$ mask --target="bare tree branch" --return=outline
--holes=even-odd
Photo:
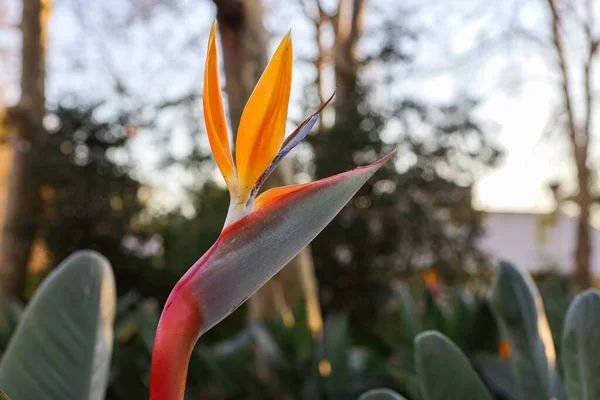
[[[156,105],[156,109],[159,110],[178,106],[184,103],[193,101],[201,98],[202,96],[196,93],[191,93],[175,99],[166,100]]]
[[[562,43],[560,29],[560,15],[558,11],[554,0],[547,0],[549,6],[551,11],[552,31],[552,38],[553,44],[559,64],[560,72],[560,84],[567,114],[567,119],[569,135],[573,146],[576,148],[578,146],[577,135],[577,128],[575,119],[573,106],[569,89],[570,85],[570,81],[565,51]]]
[[[591,252],[591,236],[589,223],[593,199],[591,191],[591,172],[588,164],[592,102],[591,73],[592,62],[596,47],[592,38],[592,15],[591,2],[587,1],[588,9],[588,17],[583,23],[588,49],[588,54],[583,66],[584,72],[585,111],[583,127],[579,127],[575,119],[573,102],[570,91],[569,67],[567,61],[567,54],[562,43],[561,32],[561,14],[557,7],[556,0],[547,0],[551,13],[552,34],[555,53],[558,59],[560,71],[560,85],[565,105],[569,138],[572,145],[573,156],[577,172],[578,193],[575,197],[579,210],[579,216],[577,225],[576,248],[574,254],[574,283],[577,291],[584,290],[592,286],[592,280],[590,268]]]
[[[46,35],[51,6],[49,0],[30,0],[23,3],[22,15],[21,80],[21,96],[18,104],[6,110],[12,138],[18,143],[13,152],[6,205],[0,245],[0,272],[1,294],[23,299],[24,294],[27,267],[38,228],[40,212],[42,204],[32,156],[43,132],[42,121],[45,111],[45,76],[46,68],[45,55],[47,39]]]
[[[587,19],[584,25],[586,39],[589,50],[584,66],[584,80],[585,102],[586,111],[582,139],[585,140],[585,147],[587,148],[591,134],[591,125],[593,101],[592,93],[593,89],[592,84],[592,66],[595,54],[598,47],[598,42],[593,39],[592,34],[594,19],[591,0],[586,0],[587,12]]]

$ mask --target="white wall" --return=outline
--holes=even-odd
[[[538,228],[539,214],[499,213],[492,213],[485,216],[484,225],[485,232],[480,243],[480,248],[491,255],[495,261],[502,259],[518,265],[531,271],[537,271],[546,269],[550,266],[557,266],[560,272],[567,273],[573,272],[573,256],[575,248],[575,241],[576,219],[572,217],[561,214],[555,226],[547,229],[547,240],[543,244],[538,241]],[[595,275],[600,275],[600,231],[592,228],[592,269]]]

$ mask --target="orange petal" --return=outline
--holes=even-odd
[[[238,172],[238,179],[241,199],[246,199],[255,182],[274,159],[280,148],[284,138],[291,87],[292,69],[292,48],[291,37],[289,32],[283,39],[256,86],[242,114],[238,131],[236,146],[236,164]]]
[[[235,170],[232,156],[230,148],[221,90],[218,67],[218,61],[216,45],[216,23],[214,23],[211,30],[209,39],[207,56],[205,68],[203,94],[203,103],[205,122],[210,145],[218,166],[229,187],[235,177]]]
[[[501,340],[499,344],[498,353],[499,351],[500,358],[504,360],[508,360],[510,357],[511,352],[511,348],[507,341]]]

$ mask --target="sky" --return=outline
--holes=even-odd
[[[494,40],[507,34],[506,27],[527,29],[545,25],[547,16],[536,0],[512,0],[486,7],[487,2],[464,0],[460,2],[406,0],[402,3],[408,14],[417,6],[428,5],[416,17],[406,16],[407,23],[426,32],[419,41],[413,71],[407,71],[405,82],[397,90],[442,102],[462,93],[480,96],[483,100],[477,112],[480,118],[493,124],[492,136],[504,152],[503,160],[494,171],[480,175],[474,188],[474,203],[477,208],[492,211],[549,211],[554,203],[546,183],[558,178],[572,181],[574,171],[568,160],[568,144],[558,138],[548,140],[543,138],[559,101],[556,89],[556,76],[552,58],[530,45],[514,39],[499,44]],[[174,98],[195,85],[200,90],[204,53],[194,49],[205,49],[208,30],[215,12],[212,2],[181,0],[186,15],[164,11],[159,18],[131,22],[126,34],[102,12],[113,12],[115,22],[127,12],[120,0],[106,0],[108,7],[76,0],[63,0],[56,3],[50,30],[48,99],[60,99],[66,88],[85,90],[87,96],[101,98],[113,96],[114,76],[128,76],[124,84],[136,95],[130,101],[151,102],[157,99]],[[293,16],[300,11],[293,2],[282,8],[276,0],[264,0],[268,11],[266,23],[274,38],[272,48],[289,27],[280,22],[284,20],[291,24],[296,59],[301,59],[315,50],[302,37],[311,34],[307,22]],[[156,192],[164,196],[177,192],[178,180],[164,179],[162,172],[151,169],[159,156],[154,152],[155,138],[140,135],[131,144],[133,157],[140,167],[141,176],[163,189]],[[12,59],[0,75],[0,85],[7,88],[5,97],[9,103],[18,97],[18,67]],[[295,68],[290,116],[298,121],[302,116],[294,105],[301,97],[303,84],[311,75],[300,66]],[[366,14],[366,31],[377,25],[380,13],[399,4],[393,0],[372,0]],[[184,155],[191,144],[182,127],[173,131],[171,140],[166,144],[174,154]],[[19,35],[2,28],[0,32],[0,47],[17,46]],[[18,1],[8,0],[7,19],[18,18]],[[176,113],[160,122],[167,125],[177,118]],[[369,39],[362,42],[363,51],[368,51]],[[595,159],[599,154],[597,146],[593,152]],[[326,7],[331,7],[332,1],[325,0]],[[472,50],[481,45],[482,51]],[[181,48],[190,50],[176,53]],[[118,106],[127,107],[127,101]]]
[[[453,14],[447,12],[447,2],[436,1],[429,11],[421,15],[421,23],[435,27],[433,35],[436,39],[427,42],[426,49],[420,53],[422,65],[436,65],[435,73],[419,75],[421,79],[411,82],[411,87],[420,94],[435,99],[451,98],[453,93],[462,92],[479,95],[483,100],[477,115],[495,125],[493,136],[504,151],[504,158],[498,167],[478,179],[474,189],[474,203],[476,207],[490,211],[505,211],[536,212],[552,210],[556,205],[548,184],[556,180],[563,180],[565,191],[572,191],[575,172],[569,160],[570,146],[561,135],[551,129],[557,126],[553,120],[562,101],[558,94],[556,61],[548,46],[537,46],[522,38],[516,31],[531,32],[548,41],[548,13],[540,1],[501,1],[492,6],[485,2],[452,2],[456,7]],[[579,30],[571,24],[566,27],[569,40],[565,45],[569,52],[571,65],[580,65]],[[582,78],[575,68],[569,71],[574,87],[581,87]],[[574,91],[576,112],[581,111],[581,92]],[[595,163],[600,157],[600,146],[594,145],[591,158]],[[595,2],[594,15],[600,15],[600,2]],[[596,103],[593,115],[598,115],[600,109]],[[600,88],[597,73],[594,88]],[[567,206],[564,211],[571,213],[572,209]],[[596,29],[596,37],[600,36],[600,30]]]
[[[448,41],[432,39],[429,50],[424,52],[422,63],[426,65],[434,64],[439,54],[448,54],[446,61],[442,61],[437,68],[437,74],[423,77],[414,87],[420,93],[433,98],[442,98],[461,91],[480,95],[483,101],[478,113],[483,120],[493,122],[495,129],[493,136],[504,151],[504,158],[498,167],[480,177],[474,189],[474,202],[476,207],[492,211],[549,211],[556,205],[547,184],[557,179],[567,181],[565,188],[571,189],[569,182],[573,181],[574,171],[569,162],[569,146],[559,135],[548,140],[545,133],[551,125],[554,114],[561,101],[557,93],[557,77],[554,59],[546,51],[517,38],[503,39],[518,29],[534,31],[543,38],[548,38],[546,30],[541,28],[547,25],[547,14],[538,1],[511,2],[507,1],[482,12],[480,4],[485,2],[470,2],[474,6],[464,8],[455,19],[440,20],[440,14],[444,9],[443,5],[431,12],[429,24],[436,26],[440,37],[449,37]],[[470,13],[480,16],[465,24],[465,16]],[[482,47],[479,57],[473,47]],[[515,3],[519,6],[517,13],[513,7]],[[592,154],[598,155],[597,145]]]

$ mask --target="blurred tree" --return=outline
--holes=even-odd
[[[435,266],[449,282],[459,280],[485,263],[485,256],[477,250],[476,240],[481,232],[480,213],[473,209],[471,202],[471,187],[474,171],[494,164],[499,154],[491,145],[482,125],[473,114],[478,102],[460,98],[454,103],[438,105],[425,103],[417,98],[397,96],[394,90],[395,80],[382,74],[384,81],[379,83],[374,77],[372,63],[385,66],[379,70],[397,71],[398,66],[410,63],[411,53],[405,50],[407,42],[416,41],[416,33],[410,31],[390,12],[381,18],[381,22],[371,36],[378,35],[383,46],[367,55],[358,53],[359,40],[364,36],[363,27],[364,2],[360,0],[341,0],[333,13],[325,11],[320,3],[306,4],[305,11],[314,23],[318,38],[328,23],[335,34],[334,48],[321,47],[317,56],[316,88],[307,92],[321,96],[323,80],[320,76],[326,68],[332,68],[335,75],[335,124],[310,138],[314,155],[314,174],[320,178],[375,160],[400,144],[398,165],[389,162],[366,184],[340,214],[313,242],[313,252],[322,293],[322,304],[326,312],[346,308],[355,311],[355,317],[370,318],[376,316],[392,280],[420,267]]]
[[[40,222],[40,235],[43,239],[49,252],[48,265],[56,265],[74,251],[81,249],[93,249],[99,251],[109,259],[114,268],[120,294],[133,289],[147,296],[166,294],[175,278],[167,279],[155,269],[151,268],[150,257],[159,253],[161,246],[160,241],[135,229],[135,220],[144,205],[138,194],[146,189],[129,175],[131,164],[125,144],[129,137],[126,117],[101,121],[94,116],[98,108],[78,109],[59,107],[49,112],[46,118],[48,133],[40,143],[40,151],[44,156],[35,160],[33,165],[41,188],[43,210]]]
[[[24,297],[24,290],[29,258],[38,227],[41,208],[41,203],[38,178],[34,172],[32,164],[35,159],[42,156],[38,150],[38,143],[44,131],[42,122],[45,111],[45,88],[47,28],[51,10],[51,0],[29,0],[23,2],[21,26],[22,34],[21,65],[21,98],[17,105],[8,109],[7,118],[11,133],[14,149],[9,180],[9,188],[2,234],[2,243],[0,249],[0,279],[1,291],[3,295],[20,298]]]
[[[129,2],[121,7],[113,7],[103,3],[85,4],[76,0],[66,0],[60,5],[69,8],[82,28],[90,34],[79,39],[86,43],[92,42],[97,49],[99,63],[102,67],[97,76],[108,76],[108,80],[100,92],[108,90],[119,99],[120,107],[129,111],[141,128],[141,133],[154,133],[152,140],[165,160],[163,166],[184,165],[198,155],[195,150],[179,158],[167,153],[175,130],[185,131],[194,147],[206,155],[206,142],[201,114],[198,71],[202,71],[205,59],[205,46],[209,25],[198,24],[198,13],[205,16],[207,7],[212,3],[216,4],[223,55],[231,130],[235,134],[245,104],[267,63],[269,36],[263,24],[263,8],[260,0],[242,1],[219,0],[200,2],[186,2],[179,0],[158,0],[150,2]],[[310,254],[308,248],[298,256],[252,300],[257,317],[271,313],[276,307],[275,293],[284,293],[285,303],[293,307],[300,299],[307,298],[311,306],[311,324],[318,332],[321,322],[317,290]],[[265,186],[291,184],[292,175],[290,163],[283,163],[273,174]],[[76,54],[68,61],[75,66],[74,71],[97,68],[97,64],[86,66],[87,61]],[[133,47],[138,53],[123,66],[120,51],[130,52]],[[163,27],[176,25],[183,29],[181,34],[173,34],[172,30]],[[146,46],[145,38],[152,38],[152,45]],[[144,84],[152,80],[151,88]],[[175,174],[175,179],[187,174]],[[206,182],[197,180],[199,187]]]
[[[582,291],[592,286],[591,265],[592,244],[591,239],[590,216],[594,198],[592,190],[593,176],[591,168],[592,117],[595,100],[593,81],[593,65],[597,58],[600,39],[597,35],[597,27],[595,21],[593,2],[588,0],[574,4],[561,3],[554,0],[544,0],[550,11],[551,43],[559,73],[559,85],[561,93],[562,107],[560,114],[564,116],[564,123],[560,125],[561,133],[567,137],[571,147],[571,156],[576,168],[578,192],[574,199],[579,209],[579,215],[576,236],[576,249],[574,255],[574,281],[576,291]],[[577,47],[583,49],[583,56],[580,60],[581,53],[574,57],[567,49],[567,25],[573,23],[582,34]],[[580,9],[583,16],[574,14],[574,8]],[[572,78],[575,74],[584,78],[578,81]],[[583,98],[576,98],[581,93]]]
[[[235,139],[238,125],[245,105],[268,62],[267,48],[268,36],[263,21],[263,8],[260,0],[251,0],[242,2],[233,0],[214,0],[217,7],[217,17],[222,46],[226,81],[226,87],[232,131]],[[289,313],[289,309],[294,307],[302,300],[308,304],[308,320],[314,334],[319,335],[322,328],[322,320],[318,297],[318,290],[310,250],[307,248],[301,252],[281,271],[250,299],[250,313],[252,319],[262,319],[276,310]],[[292,184],[293,175],[290,160],[285,160],[271,175],[267,181],[263,190],[273,187]]]
[[[473,116],[477,103],[468,99],[460,99],[454,104],[437,105],[395,94],[399,84],[396,72],[403,66],[410,65],[411,49],[416,46],[416,33],[404,25],[406,10],[401,7],[387,7],[376,16],[374,7],[368,10],[377,26],[367,32],[363,26],[365,10],[370,2],[351,0],[332,2],[303,0],[319,33],[314,38],[320,51],[317,58],[316,91],[308,92],[315,101],[309,106],[313,111],[333,80],[324,78],[331,72],[339,91],[334,107],[336,123],[330,133],[324,132],[313,139],[316,175],[321,176],[373,160],[375,156],[393,148],[393,143],[402,143],[402,159],[396,165],[407,174],[375,181],[368,196],[361,196],[360,205],[349,207],[357,212],[367,207],[373,215],[381,204],[372,199],[387,198],[390,205],[381,209],[379,218],[393,225],[390,231],[397,236],[385,240],[389,252],[377,264],[387,263],[382,281],[391,276],[392,263],[395,271],[406,271],[418,264],[428,245],[437,252],[436,260],[450,260],[465,242],[475,241],[478,229],[466,230],[465,225],[470,218],[477,224],[478,214],[472,213],[469,185],[473,182],[468,172],[492,162],[496,154],[482,133],[483,127]],[[168,140],[182,132],[193,132],[193,147],[206,155],[206,139],[194,131],[201,125],[196,84],[204,59],[203,43],[209,27],[192,23],[187,18],[204,11],[208,2],[185,3],[177,0],[161,0],[149,3],[134,2],[121,8],[107,10],[101,2],[83,8],[81,1],[67,1],[61,4],[71,4],[83,25],[96,27],[94,43],[98,45],[100,58],[114,83],[120,105],[136,114],[138,122],[151,121],[142,133],[163,131],[165,141],[155,142],[157,148],[169,150]],[[227,96],[234,133],[244,103],[267,60],[266,37],[260,1],[215,1],[218,11],[220,38],[223,49]],[[199,188],[211,174],[205,170],[187,169]],[[298,275],[287,268],[283,273],[290,273],[292,284],[274,292],[288,295],[297,288]],[[143,52],[157,51],[146,58],[142,55],[129,59],[119,54],[132,48]],[[343,247],[328,250],[322,245],[323,252],[335,252],[337,258],[348,256]],[[366,247],[374,236],[368,232],[360,238],[367,258]],[[411,207],[424,214],[421,220],[409,219]],[[333,256],[320,254],[321,271]],[[176,25],[182,28],[181,34],[174,35],[166,27]],[[151,46],[143,46],[140,37],[156,39]],[[460,229],[446,226],[450,217],[456,219]],[[333,237],[332,243],[346,243],[346,238]],[[281,8],[290,9],[297,3],[287,3]],[[393,222],[398,213],[407,219]],[[186,165],[188,154],[177,160]],[[202,228],[212,233],[207,220]],[[403,226],[419,228],[415,234]],[[186,173],[170,174],[176,180]],[[398,251],[398,236],[404,238]],[[454,243],[451,248],[437,243]],[[362,229],[373,219],[366,218]],[[456,274],[446,269],[450,279]],[[389,165],[389,175],[396,175]],[[147,81],[156,82],[148,88]],[[411,244],[418,248],[413,254]],[[325,231],[318,240],[327,237]]]
[[[146,225],[146,230],[158,232],[163,240],[164,253],[160,257],[159,266],[172,269],[178,276],[182,276],[198,259],[198,254],[204,254],[217,239],[221,231],[229,205],[229,196],[226,189],[211,182],[209,182],[199,188],[188,189],[188,193],[194,208],[194,215],[184,216],[180,210],[176,210],[167,214],[155,216],[152,222]]]
[[[597,112],[598,81],[594,77],[600,40],[597,21],[600,15],[596,2],[585,0],[558,1],[554,0],[539,0],[527,2],[516,0],[499,3],[490,3],[483,7],[465,7],[465,17],[461,25],[478,33],[473,35],[474,40],[467,46],[466,57],[459,59],[456,65],[471,64],[473,69],[482,70],[486,62],[495,63],[500,59],[514,61],[504,67],[511,75],[501,74],[498,89],[509,91],[523,88],[527,90],[533,83],[536,93],[544,93],[550,84],[551,90],[548,94],[540,94],[544,99],[542,107],[548,107],[550,116],[545,129],[541,133],[539,143],[550,142],[552,149],[560,149],[561,157],[543,166],[550,171],[553,166],[559,165],[550,181],[558,180],[560,184],[560,198],[557,207],[567,202],[577,207],[579,214],[573,240],[575,244],[572,261],[575,291],[580,291],[594,284],[590,268],[593,241],[591,237],[590,217],[594,214],[594,200],[600,193],[597,172],[600,167],[594,154],[594,116]],[[444,20],[450,8],[442,9]],[[460,29],[455,36],[461,37]],[[563,166],[565,160],[568,167]]]

